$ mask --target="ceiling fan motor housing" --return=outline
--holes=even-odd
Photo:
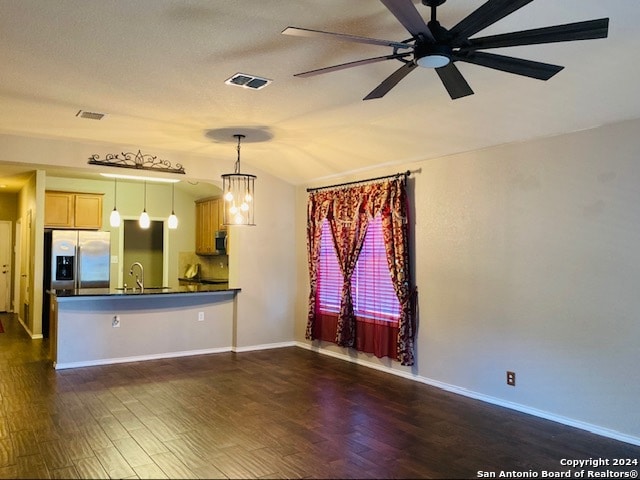
[[[427,43],[419,42],[416,46],[414,51],[415,59],[415,63],[419,66],[429,68],[437,68],[445,66],[451,61],[452,49],[450,46],[436,43]]]
[[[425,5],[431,7],[436,7],[442,5],[447,0],[422,0],[423,5]]]

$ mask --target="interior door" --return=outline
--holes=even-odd
[[[11,221],[0,221],[0,245],[3,245],[0,248],[0,312],[6,312],[10,310],[11,286],[11,254],[12,250],[11,231]]]
[[[14,244],[15,248],[14,265],[13,310],[14,313],[19,313],[19,307],[21,304],[21,291],[20,287],[22,278],[21,273],[20,265],[22,265],[22,224],[21,219],[17,219],[15,227],[15,242]]]

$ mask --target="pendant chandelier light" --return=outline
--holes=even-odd
[[[239,134],[235,134],[237,141],[237,159],[235,163],[234,174],[222,174],[223,184],[224,211],[223,220],[224,225],[245,225],[254,226],[254,184],[256,177],[255,175],[245,174],[240,173],[240,144],[241,140],[246,135]]]
[[[171,214],[168,218],[168,228],[171,229],[177,229],[178,225],[178,219],[176,215],[175,216],[174,205],[174,196],[175,198],[174,190],[175,184],[172,184],[172,209]]]
[[[149,216],[146,211],[146,181],[144,181],[144,207],[139,219],[139,224],[140,228],[145,229],[149,228],[150,224],[150,220]]]
[[[120,225],[121,220],[120,215],[116,207],[117,201],[117,179],[114,179],[114,206],[113,210],[110,215],[110,226],[113,227],[119,227]]]

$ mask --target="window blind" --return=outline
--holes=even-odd
[[[400,314],[400,306],[391,279],[386,257],[381,217],[377,216],[369,222],[363,246],[352,277],[351,284],[354,308],[356,316],[361,318],[393,322],[398,322]],[[343,280],[343,276],[338,263],[331,235],[331,231],[328,221],[324,219],[322,227],[320,262],[318,270],[318,305],[321,313],[338,313],[340,308],[340,296]]]

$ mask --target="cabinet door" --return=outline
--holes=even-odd
[[[196,202],[196,254],[209,255],[213,252],[213,232],[211,214],[211,203],[207,201]]]
[[[217,230],[227,230],[226,224],[225,226],[224,223],[224,212],[225,204],[224,199],[221,197],[217,199],[218,221],[218,226]]]
[[[45,216],[44,223],[46,227],[67,228],[74,228],[74,203],[75,197],[73,194],[64,192],[45,192]]]
[[[215,234],[218,229],[219,231],[219,226],[221,222],[219,215],[219,203],[218,199],[213,199],[209,201],[210,205],[211,213],[211,217],[212,233],[211,231],[212,239],[212,250],[215,250]]]
[[[102,226],[102,196],[94,194],[75,194],[75,227],[82,229],[100,229]]]
[[[215,245],[215,233],[219,230],[225,230],[226,228],[223,224],[223,199],[219,197],[196,201],[196,253],[202,255],[213,255],[216,250]]]
[[[203,210],[204,208],[202,202],[196,202],[195,206],[196,210],[196,228],[195,239],[196,243],[195,248],[197,254],[203,254]]]

